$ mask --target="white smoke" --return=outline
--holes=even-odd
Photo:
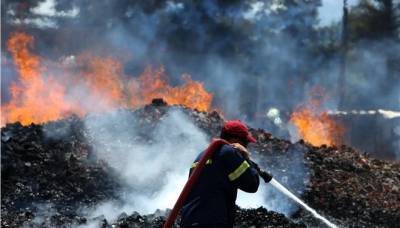
[[[160,122],[148,133],[151,139],[141,143],[137,140],[143,132],[135,123],[134,117],[128,112],[119,111],[111,113],[105,119],[103,115],[89,117],[85,119],[85,125],[89,133],[88,138],[92,140],[96,155],[108,163],[126,183],[131,191],[120,193],[124,203],[113,201],[102,202],[95,207],[85,211],[91,219],[102,215],[111,222],[116,219],[118,215],[124,212],[129,214],[136,211],[142,214],[154,213],[158,209],[172,208],[178,197],[188,177],[189,167],[198,154],[205,149],[209,142],[205,133],[200,130],[189,118],[186,114],[179,110],[171,110],[161,118]],[[266,189],[270,187],[261,182],[259,190],[255,195],[239,191],[237,204],[242,207],[258,207],[267,205],[273,198]],[[271,210],[277,209],[272,205],[268,204]]]
[[[34,203],[31,207],[35,208],[34,217],[32,220],[25,221],[22,225],[21,227],[23,228],[40,227],[49,227],[51,226],[51,222],[50,218],[55,215],[57,214],[57,210],[55,209],[53,204],[49,203]]]
[[[177,198],[178,193],[183,186],[188,175],[188,168],[198,153],[207,146],[207,136],[201,131],[181,112],[176,110],[166,114],[152,132],[146,132],[151,137],[146,141],[139,142],[134,139],[138,139],[142,130],[138,129],[132,116],[127,112],[115,112],[106,118],[93,116],[86,119],[85,124],[89,133],[89,138],[93,139],[94,150],[97,156],[101,159],[105,160],[110,166],[116,170],[121,177],[132,190],[124,194],[126,204],[121,207],[117,210],[113,207],[111,202],[107,202],[101,205],[96,209],[95,214],[102,213],[106,216],[113,217],[119,213],[124,211],[128,213],[135,211],[142,213],[152,213],[158,208],[171,208]],[[123,123],[116,128],[116,123]],[[110,213],[114,210],[115,214]]]
[[[34,14],[42,16],[51,17],[70,17],[72,18],[78,16],[79,12],[79,8],[75,7],[74,6],[71,10],[65,11],[57,11],[56,6],[57,5],[55,0],[45,0],[41,2],[39,2],[37,6],[32,8],[31,11]]]
[[[57,19],[62,18],[76,18],[79,14],[80,10],[79,7],[74,6],[69,10],[57,10],[57,4],[58,4],[56,0],[46,0],[42,1],[39,1],[36,6],[30,9],[31,16],[24,18],[14,18],[16,14],[15,10],[11,9],[7,9],[7,15],[12,18],[10,21],[11,24],[17,25],[21,25],[30,26],[42,29],[48,29],[46,28],[55,29],[59,28],[59,25]]]
[[[277,151],[273,155],[263,156],[257,156],[258,153],[254,153],[253,159],[259,164],[261,168],[272,174],[273,178],[278,181],[295,195],[301,197],[306,187],[309,183],[309,172],[304,162],[304,154],[308,149],[303,145],[297,143],[288,147],[287,151],[283,154]],[[269,210],[282,213],[289,217],[295,212],[296,212],[299,206],[292,200],[269,184],[265,184],[261,178],[260,186],[256,196],[250,196],[250,199],[256,201],[258,203],[262,202],[261,206],[265,207]],[[254,207],[256,203],[255,203],[250,207]],[[258,201],[257,199],[263,199]]]

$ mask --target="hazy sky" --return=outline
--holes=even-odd
[[[342,16],[343,10],[343,0],[322,0],[322,5],[319,9],[319,17],[321,21],[321,23],[320,21],[321,26],[328,25],[333,22],[336,22],[340,20]],[[348,4],[350,7],[358,3],[360,1],[358,0],[348,0]]]

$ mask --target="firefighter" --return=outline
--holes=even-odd
[[[191,190],[181,210],[181,223],[182,227],[233,227],[235,208],[235,203],[238,189],[242,190],[249,193],[255,193],[259,185],[259,178],[256,165],[250,161],[250,155],[246,148],[249,143],[256,143],[255,139],[249,132],[246,126],[239,121],[233,120],[225,123],[221,131],[220,137],[228,142],[229,144],[224,145],[214,152],[211,158],[206,161],[206,164],[199,178]],[[190,175],[197,165],[204,152],[201,152],[198,156],[190,168]]]

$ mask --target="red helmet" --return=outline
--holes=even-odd
[[[221,135],[227,135],[239,138],[240,139],[247,140],[245,141],[256,143],[257,141],[251,134],[248,129],[241,121],[237,120],[230,120],[232,121],[227,121],[224,125],[221,132]]]

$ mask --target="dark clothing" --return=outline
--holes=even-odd
[[[233,227],[235,208],[235,204],[238,188],[246,192],[256,192],[259,185],[259,178],[256,170],[250,161],[246,161],[239,151],[230,145],[223,145],[221,148],[214,152],[212,158],[208,160],[199,178],[191,190],[181,211],[182,219],[181,225],[184,227]],[[190,169],[190,173],[193,171],[204,152],[202,152],[197,158]]]

